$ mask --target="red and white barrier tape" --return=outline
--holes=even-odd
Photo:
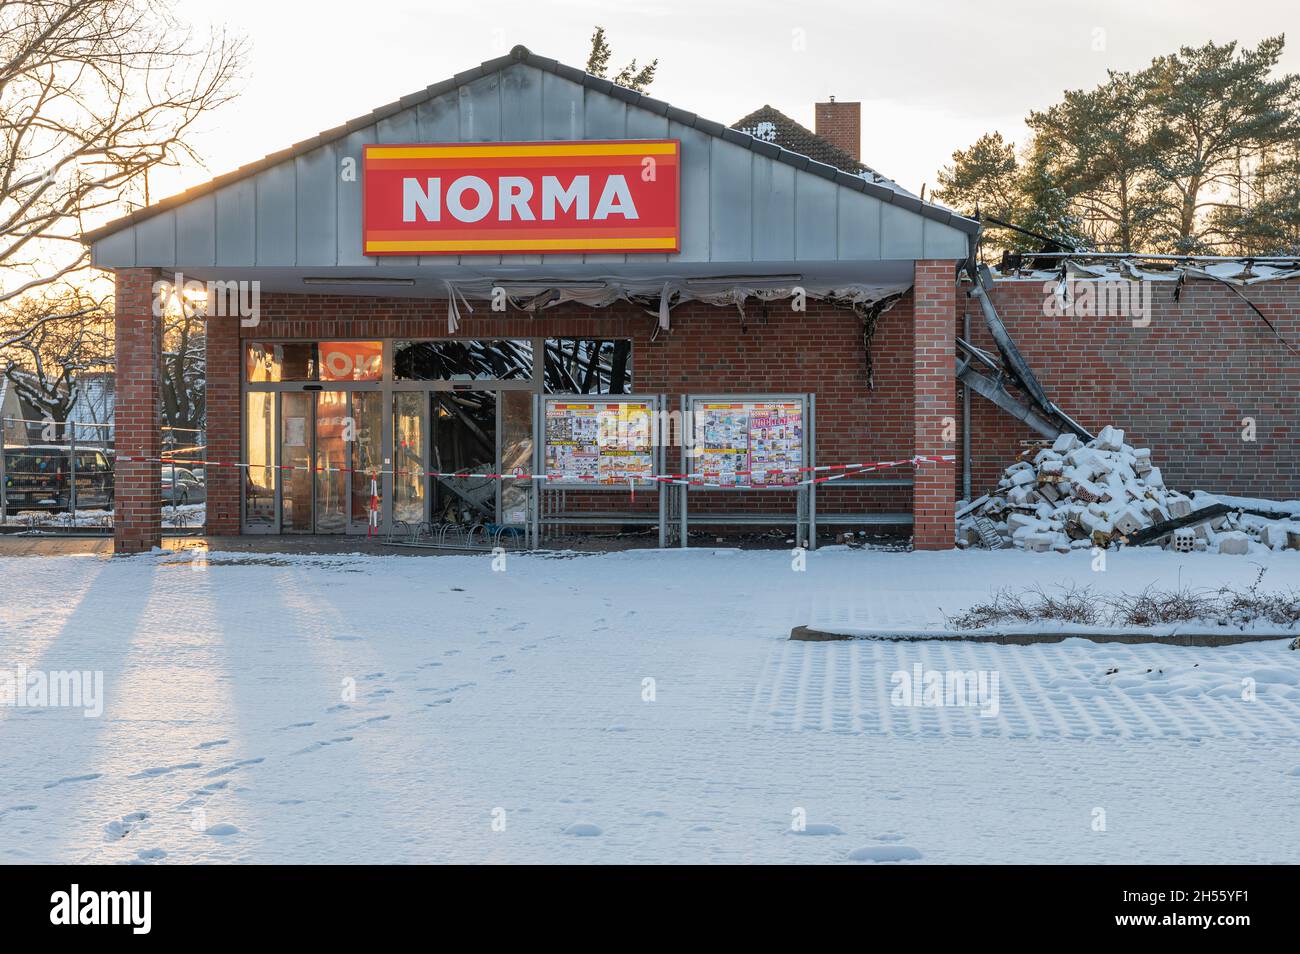
[[[721,489],[763,489],[780,490],[825,483],[875,471],[911,465],[954,462],[956,455],[920,455],[909,458],[881,462],[826,465],[732,472],[738,477],[773,477],[794,474],[823,474],[794,481],[769,484],[722,484],[706,478],[720,476],[720,472],[702,472],[698,474],[623,474],[600,478],[585,475],[574,477],[558,474],[452,472],[324,467],[291,464],[271,465],[169,457],[154,458],[119,455],[116,460],[126,462],[142,462],[191,466],[244,468],[321,473],[358,473],[368,476],[413,476],[443,479],[462,479],[523,480],[592,483],[599,483],[603,486],[615,486],[636,481]]]

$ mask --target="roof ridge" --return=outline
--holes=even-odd
[[[83,243],[92,242],[253,175],[273,165],[337,141],[358,130],[519,62],[554,74],[692,128],[745,147],[753,151],[924,216],[974,235],[980,224],[949,210],[781,147],[628,88],[535,53],[522,45],[516,45],[505,55],[493,58],[349,121],[155,203],[128,213],[80,236]]]

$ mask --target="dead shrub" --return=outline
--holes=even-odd
[[[1266,592],[1259,589],[1265,572],[1263,568],[1252,584],[1246,587],[1222,587],[1217,590],[1202,590],[1185,587],[1165,591],[1151,586],[1135,594],[1096,594],[1091,588],[1062,583],[1050,591],[1038,586],[1021,591],[1005,588],[995,591],[990,601],[976,604],[963,612],[946,618],[950,627],[956,630],[974,630],[1015,623],[1061,622],[1088,626],[1151,627],[1200,622],[1207,625],[1240,628],[1260,623],[1285,628],[1300,627],[1300,593],[1295,590]]]

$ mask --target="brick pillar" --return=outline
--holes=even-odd
[[[956,454],[955,318],[957,285],[954,262],[943,260],[915,261],[913,297],[914,455]],[[955,543],[956,462],[918,464],[913,491],[914,547],[919,550],[952,549]]]
[[[243,461],[240,432],[241,414],[240,318],[236,315],[209,317],[206,322],[206,418],[207,460],[218,463],[206,468],[206,531],[213,535],[234,535],[240,532],[241,495],[245,473],[242,469],[223,465]]]
[[[114,420],[116,461],[115,474],[114,553],[129,554],[148,550],[161,542],[160,434],[159,419],[159,347],[160,323],[154,316],[154,284],[162,277],[157,269],[129,268],[115,270],[115,334],[116,378]]]

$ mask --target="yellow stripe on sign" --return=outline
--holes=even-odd
[[[622,238],[594,238],[579,239],[573,238],[498,240],[388,240],[366,241],[365,248],[366,253],[389,252],[417,253],[421,252],[454,251],[477,252],[484,251],[591,250],[673,249],[678,241],[674,238]]]
[[[584,143],[517,145],[396,146],[392,147],[373,146],[366,151],[366,156],[385,159],[524,157],[596,156],[609,155],[674,155],[678,145],[674,142],[625,142],[621,143]]]

